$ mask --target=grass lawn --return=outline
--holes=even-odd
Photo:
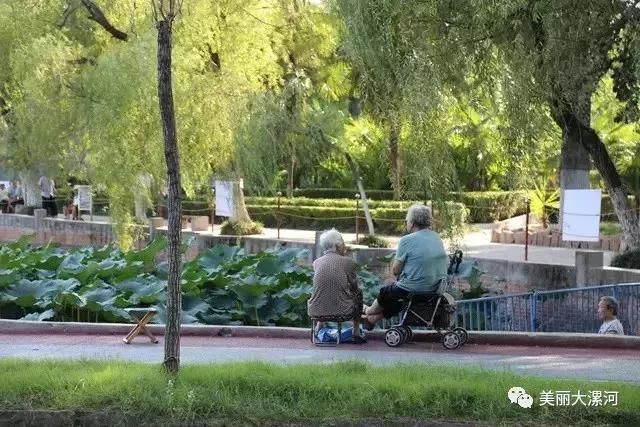
[[[603,236],[611,236],[618,235],[622,233],[620,224],[617,222],[601,222],[600,227],[600,234]]]
[[[207,420],[226,420],[233,423],[317,422],[325,420],[389,419],[483,421],[490,424],[567,425],[619,424],[640,425],[640,387],[610,383],[572,381],[526,377],[492,371],[406,364],[389,367],[375,367],[364,363],[350,362],[322,365],[295,365],[285,366],[256,363],[185,365],[177,377],[168,376],[156,365],[119,362],[94,362],[28,361],[4,358],[0,363],[0,408],[5,410],[18,409],[94,410],[124,413],[143,423],[155,420],[179,423]],[[595,390],[619,392],[617,406],[539,406],[539,393],[548,390],[568,390],[573,394]],[[523,387],[534,399],[534,406],[528,410],[508,401],[507,391],[514,386]]]

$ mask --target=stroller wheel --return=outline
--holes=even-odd
[[[468,333],[464,328],[460,327],[453,328],[453,332],[457,334],[460,340],[460,346],[464,345],[467,342],[468,338]]]
[[[412,330],[409,326],[403,325],[398,328],[404,333],[405,337],[404,342],[411,342],[413,338],[413,334]]]
[[[442,339],[442,343],[445,348],[449,350],[452,350],[456,349],[461,346],[459,336],[454,332],[448,332],[446,333],[445,333]]]
[[[388,346],[392,347],[396,347],[402,344],[403,340],[403,336],[401,332],[398,328],[394,327],[390,328],[385,334],[385,342]]]

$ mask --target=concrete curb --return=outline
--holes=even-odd
[[[570,333],[538,333],[520,332],[470,331],[468,343],[484,345],[563,347],[621,349],[640,349],[640,337],[632,336],[606,336],[594,334]],[[128,324],[62,322],[44,322],[0,319],[0,334],[35,334],[112,335],[125,336],[134,325]],[[310,328],[207,325],[182,325],[182,336],[193,336],[210,337],[221,336],[265,338],[310,339]],[[433,331],[414,331],[414,340],[424,342],[437,342],[440,337]],[[384,339],[384,330],[376,330],[368,333],[368,339],[379,340]],[[164,325],[154,324],[149,326],[153,333],[160,336],[164,335]]]

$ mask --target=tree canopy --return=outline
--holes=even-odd
[[[629,243],[637,246],[638,228],[624,195],[627,190],[640,195],[640,133],[638,129],[640,42],[638,1],[627,0],[581,0],[440,1],[342,0],[319,1],[295,0],[196,0],[185,2],[173,32],[173,69],[177,127],[183,188],[190,197],[214,175],[244,176],[247,189],[260,195],[301,186],[352,187],[352,171],[344,153],[354,158],[366,188],[393,189],[399,199],[409,191],[424,192],[427,198],[444,197],[449,191],[525,189],[560,183],[559,164],[594,165],[614,203]],[[0,5],[0,153],[12,170],[83,178],[105,189],[123,244],[127,245],[134,193],[143,192],[152,198],[166,180],[156,87],[155,32],[151,6],[143,2],[108,2],[100,0],[4,0]],[[154,190],[145,187],[143,176],[152,177]]]

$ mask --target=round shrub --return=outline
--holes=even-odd
[[[244,221],[233,221],[229,220],[224,222],[221,227],[221,235],[244,235],[261,234],[263,229],[263,224],[256,221],[252,222]]]
[[[370,248],[387,248],[390,246],[390,242],[382,237],[375,235],[367,235],[359,239],[358,244],[367,246]]]
[[[636,248],[618,254],[612,259],[611,266],[621,268],[636,269],[640,269],[640,248]]]

